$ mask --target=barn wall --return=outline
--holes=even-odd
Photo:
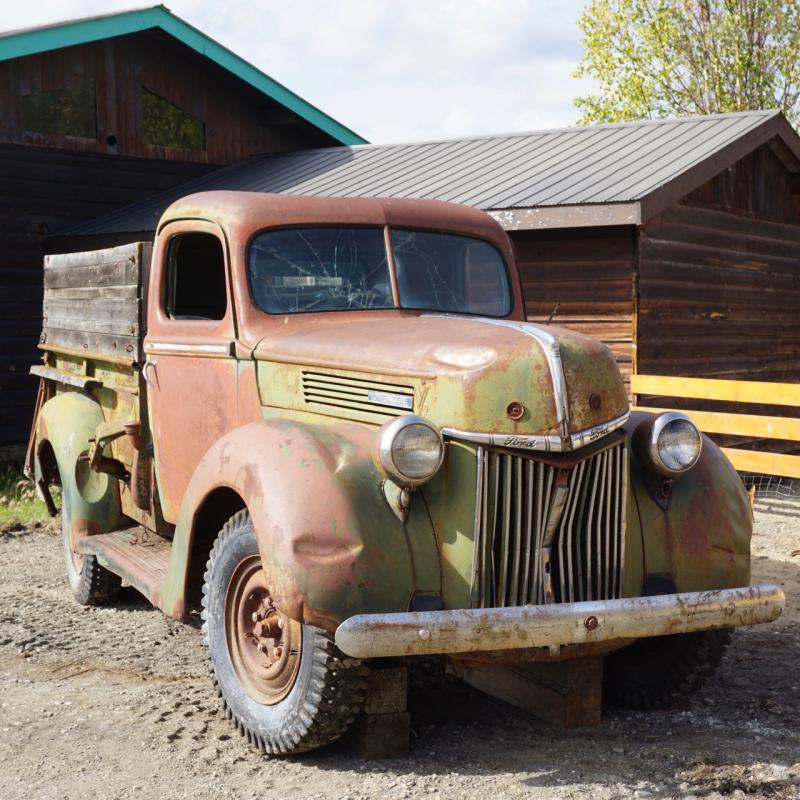
[[[602,340],[612,349],[627,384],[630,376],[633,357],[632,337],[633,303],[633,283],[636,235],[633,227],[618,226],[605,228],[555,229],[510,232],[517,251],[528,319],[537,322],[546,322],[558,304],[553,323],[573,329]]]
[[[41,330],[43,238],[50,232],[92,218],[213,170],[212,165],[61,152],[56,150],[0,144],[0,445],[21,443],[28,435],[37,382],[28,375],[29,366],[38,361],[37,344]]]
[[[769,147],[765,145],[646,224],[639,233],[639,261],[638,368],[639,373],[793,382],[800,381],[800,209],[797,196],[792,194],[792,176]]]
[[[82,151],[224,164],[261,152],[276,152],[336,144],[333,139],[204,57],[159,30],[151,30],[0,62],[0,141]],[[23,130],[22,96],[52,90],[86,81],[95,81],[97,136],[92,139]],[[205,123],[207,149],[168,148],[146,144],[142,135],[143,87]]]

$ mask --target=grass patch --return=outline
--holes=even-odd
[[[34,483],[26,478],[19,468],[12,464],[0,465],[0,531],[20,527],[39,527],[50,524],[52,520],[48,513],[45,504],[37,497]],[[50,487],[56,506],[60,505],[60,489],[56,487]]]

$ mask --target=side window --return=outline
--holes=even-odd
[[[169,318],[184,320],[220,320],[225,317],[227,305],[223,244],[215,235],[207,233],[186,233],[171,237],[168,248],[168,262],[165,307]]]
[[[206,149],[205,127],[202,121],[143,87],[142,92],[142,117],[143,141],[148,145],[201,151]]]
[[[50,90],[38,92],[21,96],[22,107],[23,129],[31,133],[51,134],[92,139],[97,137],[95,89],[94,81],[83,81]]]

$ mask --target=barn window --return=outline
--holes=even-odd
[[[143,117],[143,139],[146,144],[156,146],[194,150],[205,150],[205,128],[203,122],[149,90],[142,88]]]
[[[95,82],[90,80],[76,83],[45,91],[37,92],[22,96],[22,106],[23,128],[26,132],[68,136],[94,139],[97,135],[95,91]]]
[[[166,310],[169,318],[186,320],[224,320],[227,308],[227,297],[225,281],[225,260],[221,241],[214,234],[197,232],[176,235],[170,239],[168,250],[168,272]]]

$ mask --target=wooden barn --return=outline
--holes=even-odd
[[[256,153],[275,153],[360,143],[363,139],[165,9],[159,6],[0,34],[0,383],[0,447],[26,440],[36,390],[27,370],[38,358],[36,346],[41,328],[43,242],[47,236],[158,193]]]
[[[573,327],[604,340],[612,348],[627,378],[632,373],[800,382],[800,138],[779,112],[767,111],[563,129],[522,134],[399,145],[360,145],[253,158],[72,230],[69,237],[52,241],[53,251],[93,248],[151,235],[161,211],[178,195],[211,187],[313,195],[378,195],[438,198],[487,209],[508,229],[520,257],[529,319]]]

